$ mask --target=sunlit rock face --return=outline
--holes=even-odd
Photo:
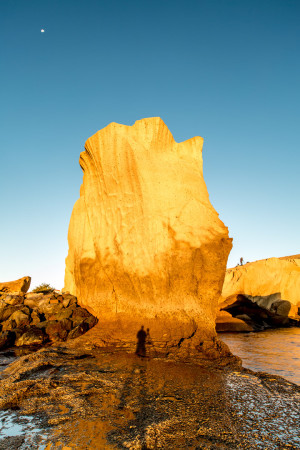
[[[66,260],[65,289],[76,295],[80,303],[99,318],[98,329],[105,343],[115,341],[134,342],[141,325],[150,329],[150,335],[155,345],[167,348],[181,344],[185,338],[190,338],[189,345],[195,346],[215,336],[215,315],[225,273],[227,258],[232,245],[226,228],[211,205],[202,172],[202,137],[195,137],[178,144],[161,118],[147,118],[136,122],[133,127],[112,123],[88,139],[79,160],[84,175],[79,199],[75,204],[70,223],[68,236],[69,252]]]
[[[22,293],[26,293],[28,290],[30,286],[31,282],[31,277],[27,276],[20,279],[14,281],[6,282],[1,282],[0,285],[0,293],[6,292],[9,293],[15,293],[17,294]]]
[[[298,307],[300,307],[300,255],[295,255],[291,257],[265,259],[250,263],[227,270],[222,293],[222,301],[227,298],[226,306],[236,301],[236,296],[241,294],[260,307],[273,312],[278,315],[288,317],[298,317]]]

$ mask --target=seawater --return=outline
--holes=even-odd
[[[244,367],[256,371],[267,372],[274,375],[279,375],[294,383],[300,385],[300,328],[281,328],[266,330],[261,332],[239,333],[219,333],[219,338],[228,345],[233,354],[237,355],[242,359]]]

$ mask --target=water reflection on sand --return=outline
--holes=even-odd
[[[3,410],[0,414],[0,449],[31,449],[48,450],[69,448],[79,450],[120,448],[141,449],[160,448],[255,449],[280,450],[284,448],[299,449],[300,388],[280,378],[264,374],[255,374],[239,367],[222,369],[208,360],[198,364],[161,358],[141,358],[132,353],[110,349],[76,349],[59,346],[46,348],[15,360],[0,377],[0,404]]]
[[[300,385],[300,328],[282,328],[280,329],[274,329],[261,332],[251,333],[219,333],[219,337],[228,345],[234,354],[242,358],[244,367],[248,368],[255,371],[262,371],[281,376],[295,383]]]

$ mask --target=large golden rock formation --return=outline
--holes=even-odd
[[[250,263],[227,270],[224,282],[221,301],[228,307],[232,303],[236,301],[237,296],[242,295],[260,307],[275,313],[281,316],[297,317],[300,304],[300,255],[294,255],[290,257],[276,258],[271,258]]]
[[[150,330],[152,340],[160,349],[180,345],[187,338],[191,338],[195,346],[215,337],[215,314],[224,279],[227,259],[232,245],[226,228],[211,205],[202,172],[202,137],[196,137],[178,144],[161,118],[149,118],[137,121],[133,126],[112,123],[88,139],[79,160],[84,175],[79,199],[74,205],[68,233],[69,251],[66,260],[65,289],[78,297],[80,303],[99,318],[98,329],[103,338],[103,342],[135,342],[137,332],[142,325]]]
[[[0,294],[1,292],[14,293],[18,294],[21,293],[26,293],[28,290],[30,286],[31,282],[31,277],[27,276],[20,279],[13,281],[0,283]]]

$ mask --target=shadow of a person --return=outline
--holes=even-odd
[[[143,324],[137,334],[138,343],[137,341],[136,354],[136,355],[144,357],[146,356],[146,335],[147,337]]]

